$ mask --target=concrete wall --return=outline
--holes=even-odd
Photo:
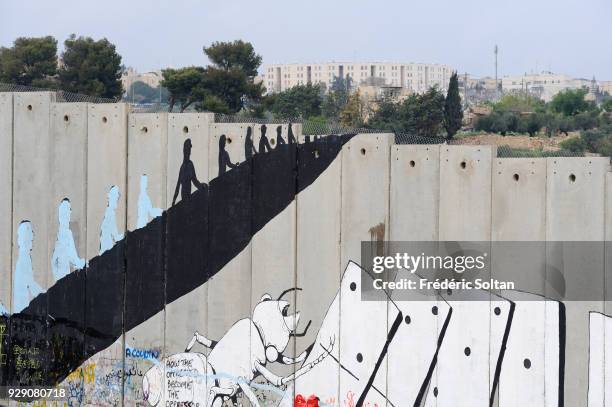
[[[330,406],[359,405],[534,406],[601,405],[612,390],[607,387],[608,363],[595,363],[592,355],[609,355],[607,287],[611,183],[608,158],[498,159],[492,147],[395,145],[391,134],[364,134],[306,142],[297,123],[291,129],[298,143],[288,143],[288,125],[266,124],[270,151],[261,151],[262,125],[255,123],[215,123],[211,114],[136,114],[122,104],[55,103],[52,93],[0,93],[0,301],[12,316],[0,319],[0,327],[14,327],[10,346],[4,333],[0,377],[3,383],[36,384],[51,380],[70,392],[74,405],[144,405],[159,400],[206,402],[211,392],[210,367],[223,376],[228,397],[247,405],[257,398],[262,405],[292,405],[294,398],[314,394]],[[391,292],[378,301],[362,301],[361,248],[364,241],[379,254],[390,253],[385,241],[471,240],[488,242],[494,278],[516,280],[519,291],[483,295],[480,302],[462,301],[448,292],[429,292],[414,302]],[[578,271],[590,270],[589,279],[602,301],[556,302],[553,284],[534,287],[525,275],[541,273],[554,281],[547,260],[570,285],[585,278]],[[495,242],[534,241],[536,263],[497,250]],[[591,257],[578,256],[561,242],[593,241]],[[26,369],[15,345],[22,343],[38,348]],[[271,370],[239,390],[237,377],[250,381],[252,368]],[[244,148],[249,132],[256,152],[249,158]],[[299,377],[286,385],[275,380],[295,372]],[[46,321],[33,331],[24,319]],[[285,331],[299,311],[298,329]],[[173,376],[177,370],[196,372],[198,376]],[[272,323],[280,323],[283,329],[267,331]],[[535,243],[547,240],[558,243],[540,247]],[[277,126],[286,145],[278,142]],[[522,273],[508,273],[509,265]],[[190,395],[180,389],[191,385]],[[15,298],[23,305],[15,310]]]

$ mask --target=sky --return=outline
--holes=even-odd
[[[546,70],[578,77],[612,80],[612,0],[351,0],[308,0],[304,1],[278,0],[245,1],[241,0],[206,1],[186,0],[163,1],[153,0],[36,0],[24,1],[0,0],[0,46],[10,46],[16,37],[53,35],[61,43],[72,33],[97,39],[105,37],[115,44],[126,66],[131,66],[142,72],[164,68],[208,64],[201,48],[214,42],[240,39],[251,42],[266,63],[349,61],[377,61],[422,62],[448,64],[459,72],[479,76],[494,76],[494,45],[499,46],[499,76]]]

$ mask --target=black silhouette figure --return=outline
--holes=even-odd
[[[292,125],[290,122],[288,125],[288,143],[291,144],[297,144],[297,141],[293,133],[292,129]]]
[[[181,165],[173,199],[172,205],[174,205],[178,196],[179,188],[181,192],[181,199],[185,200],[189,198],[191,194],[191,186],[192,182],[199,190],[205,189],[207,185],[198,181],[193,163],[190,159],[192,144],[189,138],[185,140],[183,147],[183,161]]]
[[[249,127],[247,127],[247,132],[245,142],[245,159],[248,160],[252,158],[253,154],[257,154],[257,152],[255,149],[252,137],[252,129],[249,125]]]
[[[219,176],[223,175],[226,171],[227,167],[234,169],[238,167],[238,164],[233,164],[230,159],[229,154],[225,149],[226,143],[226,137],[223,133],[219,140],[219,153],[218,158]]]
[[[261,137],[259,143],[259,153],[263,153],[271,151],[271,147],[269,143],[269,141],[266,135],[267,126],[263,125],[261,127]]]
[[[282,126],[277,126],[277,144],[278,146],[283,145],[287,144],[286,143],[282,136]]]

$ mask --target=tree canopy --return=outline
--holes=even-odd
[[[94,96],[108,98],[119,98],[123,93],[121,78],[122,69],[121,62],[121,57],[116,51],[115,46],[106,39],[96,41],[89,37],[77,37],[73,34],[64,43],[65,50],[62,55],[62,64],[58,72],[59,82],[63,90]]]
[[[556,94],[550,103],[551,109],[555,112],[563,114],[567,116],[573,116],[580,113],[595,110],[596,106],[591,102],[584,99],[588,91],[584,88],[581,89],[567,89]]]
[[[287,118],[296,118],[300,117],[306,119],[315,116],[321,115],[321,108],[322,100],[320,87],[311,84],[299,85],[277,94],[273,96],[274,99],[271,104],[271,108],[272,112],[280,117]]]
[[[49,86],[48,79],[56,74],[57,70],[57,41],[51,35],[46,37],[32,38],[21,37],[16,39],[12,47],[8,48],[4,47],[0,48],[0,81],[10,83],[29,86]]]

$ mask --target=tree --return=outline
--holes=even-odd
[[[444,103],[445,99],[443,94],[435,85],[422,95],[416,95],[416,97],[410,97],[406,100],[407,104],[405,102],[406,108],[411,110],[411,114],[409,118],[413,120],[414,124],[414,129],[418,135],[433,137],[438,136],[442,128],[444,117]]]
[[[23,37],[17,38],[11,48],[0,47],[0,81],[14,84],[30,86],[49,86],[49,78],[55,75],[57,70],[57,40],[50,36],[36,38],[29,38]]]
[[[335,76],[331,86],[323,102],[322,109],[324,116],[333,120],[338,120],[341,112],[344,108],[348,101],[352,85],[350,77],[348,75],[346,78]]]
[[[346,104],[343,109],[340,113],[339,120],[342,125],[348,127],[359,127],[363,124],[364,118],[364,106],[361,99],[359,92],[357,91],[349,96]]]
[[[251,43],[245,42],[241,40],[237,40],[232,42],[215,42],[209,47],[203,47],[203,51],[208,57],[212,64],[221,69],[228,71],[235,69],[242,71],[248,78],[254,78],[257,74],[257,70],[261,64],[262,60],[261,56],[255,53],[254,49]]]
[[[121,56],[116,52],[115,45],[109,42],[106,38],[96,41],[89,37],[76,37],[73,33],[64,43],[65,50],[62,55],[62,63],[58,72],[60,84],[63,90],[94,96],[108,98],[119,98],[123,93],[121,78],[122,69],[121,62]]]
[[[275,95],[275,100],[271,107],[273,113],[283,118],[295,118],[299,117],[307,119],[313,116],[317,116],[321,114],[321,108],[322,100],[320,87],[317,85],[308,84],[306,85],[298,85]]]
[[[180,112],[184,112],[191,105],[199,101],[203,101],[205,92],[203,87],[204,73],[204,67],[194,67],[175,69],[170,68],[162,70],[162,77],[161,86],[167,88],[169,95],[168,99],[169,111],[173,111],[174,106],[178,103]]]
[[[519,113],[543,112],[545,109],[545,103],[540,99],[527,93],[513,93],[505,95],[497,102],[493,105],[494,111]]]
[[[580,89],[567,89],[556,94],[550,103],[550,107],[552,111],[563,114],[566,116],[573,116],[583,112],[591,111],[596,109],[596,106],[592,103],[585,100],[585,97],[588,92],[586,88]]]
[[[459,94],[459,90],[457,73],[455,71],[451,76],[449,83],[449,86],[445,100],[444,107],[444,126],[446,130],[448,140],[452,139],[453,137],[461,127],[463,118],[463,112],[461,104],[461,99]]]
[[[211,101],[214,96],[216,108],[221,108],[230,112],[237,112],[243,108],[254,106],[261,102],[265,89],[262,83],[254,83],[258,68],[261,64],[261,56],[255,53],[252,44],[239,40],[232,42],[215,42],[209,47],[202,48],[213,65],[206,68],[203,74],[203,86],[206,91],[202,100],[207,98]]]
[[[386,98],[377,103],[375,110],[371,113],[366,126],[369,128],[387,131],[391,131],[406,132],[405,124],[401,120],[399,111],[401,106],[397,103],[390,99]]]

